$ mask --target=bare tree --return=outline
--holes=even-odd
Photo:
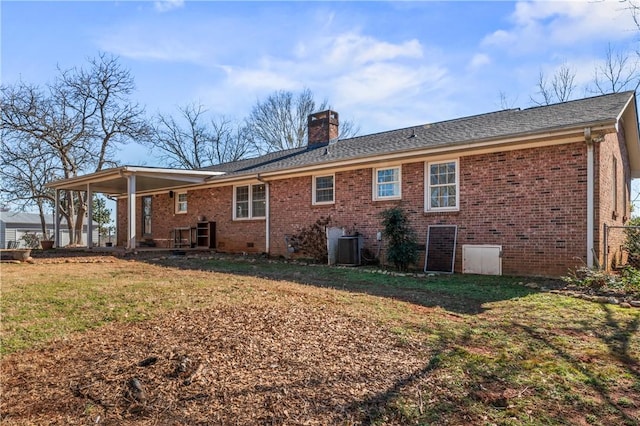
[[[544,105],[548,105],[559,102],[565,102],[571,99],[573,92],[576,87],[574,83],[575,77],[575,72],[564,62],[555,72],[550,83],[542,71],[539,72],[539,76],[537,84],[537,97],[532,96],[530,101],[539,106]]]
[[[499,106],[501,110],[505,110],[512,109],[516,105],[517,97],[510,100],[507,94],[507,93],[501,90],[500,92],[499,90]]]
[[[325,110],[329,108],[326,100],[317,105],[312,93],[309,89],[305,89],[296,96],[292,91],[277,91],[267,97],[264,101],[260,101],[254,106],[250,115],[246,120],[246,135],[259,152],[263,153],[301,147],[306,145],[308,135],[307,122],[308,116],[312,113]],[[345,120],[340,123],[340,138],[353,137],[359,130],[351,121]]]
[[[640,3],[636,0],[628,0],[627,2],[628,6],[628,10],[629,10],[636,26],[636,28],[640,29]],[[621,0],[624,1],[626,0]]]
[[[2,87],[0,128],[6,139],[7,149],[23,154],[28,153],[28,143],[37,147],[48,170],[34,188],[29,188],[29,182],[24,182],[22,195],[14,194],[14,201],[41,198],[46,183],[59,178],[71,178],[80,174],[98,171],[107,166],[115,165],[114,153],[118,145],[143,136],[148,132],[143,116],[145,110],[128,99],[134,90],[134,81],[128,70],[123,69],[115,57],[100,54],[98,58],[90,59],[86,68],[59,69],[59,74],[51,83],[41,87],[20,82],[16,84]],[[81,244],[82,236],[81,230],[87,207],[86,193],[67,191],[61,203],[61,211],[67,222],[72,243]],[[21,175],[1,175],[3,188],[18,184],[13,180]],[[7,159],[2,158],[3,167],[7,167]]]
[[[638,71],[638,59],[615,49],[609,44],[607,49],[604,63],[596,68],[594,72],[594,87],[591,91],[598,94],[614,93],[629,90],[636,90],[640,82],[640,75]]]
[[[45,214],[53,208],[54,196],[53,192],[45,187],[49,176],[55,175],[58,169],[55,164],[54,158],[48,150],[49,147],[32,138],[23,138],[12,140],[13,134],[3,134],[2,138],[3,142],[0,146],[0,180],[1,196],[3,203],[12,203],[24,208],[35,207],[40,214],[41,230],[43,235],[47,236]]]
[[[210,157],[214,159],[213,164],[218,164],[235,161],[252,155],[256,153],[246,135],[246,128],[234,123],[223,116],[210,119],[212,135],[212,143],[210,147],[211,152]]]
[[[178,108],[179,117],[157,114],[150,141],[154,153],[159,148],[160,152],[157,156],[162,162],[170,167],[178,167],[188,169],[197,169],[216,164],[238,160],[251,153],[249,142],[242,135],[242,130],[231,121],[223,116],[210,118],[207,123],[206,110],[203,106],[194,103]]]

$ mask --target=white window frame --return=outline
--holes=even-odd
[[[429,162],[425,162],[425,204],[424,206],[425,212],[459,211],[460,207],[460,190],[459,167],[459,159],[453,159],[441,160]],[[448,207],[431,207],[431,191],[432,187],[436,187],[431,185],[431,180],[430,169],[432,165],[446,164],[448,163],[454,163],[455,167],[455,186],[456,190],[455,205],[454,207],[446,206]],[[438,188],[447,185],[437,185]]]
[[[335,204],[335,174],[327,174],[323,175],[314,175],[312,178],[312,205],[326,205]],[[332,187],[331,189],[332,197],[331,201],[317,201],[317,179],[322,178],[326,178],[331,176],[332,182]]]
[[[175,213],[178,214],[186,214],[188,210],[188,203],[187,192],[185,191],[183,192],[176,192],[175,195]],[[180,197],[183,195],[185,197],[184,201],[180,201]],[[184,210],[181,209],[181,205],[184,205]]]
[[[236,221],[259,219],[265,219],[266,211],[268,202],[267,197],[267,191],[266,184],[262,183],[256,184],[235,185],[233,188],[233,197],[232,210],[233,220]],[[265,187],[265,215],[261,216],[253,216],[253,187],[261,185]],[[247,186],[248,192],[248,217],[237,217],[237,201],[236,196],[237,192],[237,188],[242,188]]]
[[[397,165],[393,166],[379,167],[373,169],[372,196],[374,201],[391,200],[397,200],[402,198],[402,169],[401,165]],[[386,170],[392,170],[396,168],[398,175],[398,180],[393,182],[384,182],[384,184],[397,183],[398,187],[398,193],[391,196],[379,196],[378,172]]]

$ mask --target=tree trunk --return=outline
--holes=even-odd
[[[78,195],[77,213],[75,218],[74,235],[74,244],[79,245],[83,245],[83,224],[85,215],[87,211],[86,202],[85,198],[83,197],[83,193],[79,192]]]

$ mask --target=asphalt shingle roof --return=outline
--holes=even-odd
[[[629,91],[525,109],[512,109],[389,131],[321,144],[275,152],[260,157],[207,167],[201,170],[220,171],[226,172],[226,176],[262,173],[360,158],[435,147],[458,146],[470,145],[482,141],[584,126],[605,122],[613,122],[618,116],[633,96],[635,92]]]

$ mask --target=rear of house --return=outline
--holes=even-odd
[[[157,187],[152,190],[119,193],[118,229],[130,229],[130,233],[119,232],[118,244],[126,246],[136,242],[163,247],[176,246],[176,241],[226,252],[268,253],[273,256],[291,256],[287,238],[320,219],[330,217],[331,225],[360,236],[363,248],[384,258],[384,242],[377,239],[382,227],[381,211],[400,205],[407,213],[423,247],[431,225],[448,225],[457,230],[454,270],[505,274],[559,276],[576,266],[611,263],[616,259],[618,242],[610,242],[609,259],[603,259],[603,225],[623,225],[630,217],[630,179],[640,177],[640,148],[635,93],[625,92],[530,109],[513,109],[342,140],[338,139],[338,113],[325,111],[309,116],[309,146],[198,170],[206,175],[199,180]],[[425,251],[417,267],[422,268]]]

